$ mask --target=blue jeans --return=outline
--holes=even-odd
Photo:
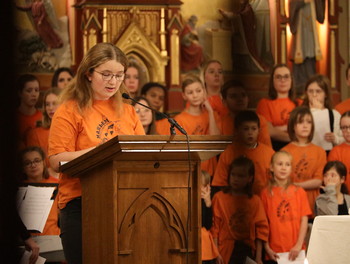
[[[60,210],[60,225],[61,233],[60,235],[62,242],[65,258],[68,264],[82,264],[82,217],[81,198],[79,197],[67,203],[66,207]]]

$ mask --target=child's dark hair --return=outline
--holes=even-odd
[[[313,138],[314,130],[314,122],[313,117],[309,108],[305,106],[298,106],[290,113],[290,117],[288,123],[288,127],[287,127],[289,138],[290,136],[291,141],[298,141],[298,140],[295,133],[295,125],[302,122],[302,120],[305,116],[309,115],[312,121],[312,126],[310,134],[308,137],[308,142],[311,142]]]
[[[239,111],[235,117],[234,121],[234,125],[235,129],[239,128],[244,122],[253,122],[257,123],[257,124],[260,129],[260,120],[258,116],[254,111],[250,110],[241,110],[243,111]]]
[[[307,90],[310,84],[315,83],[324,91],[325,95],[324,103],[324,107],[331,110],[332,108],[332,103],[330,87],[330,82],[328,77],[324,75],[320,74],[317,74],[313,76],[306,82],[305,87],[305,93],[307,93]],[[305,98],[302,104],[302,105],[309,107],[310,102],[308,96],[305,96]]]
[[[226,99],[227,97],[227,93],[229,89],[234,88],[240,88],[245,89],[245,87],[241,81],[237,80],[228,80],[230,81],[225,82],[221,89],[221,95],[223,99]]]
[[[345,111],[347,112],[344,112],[341,116],[340,120],[345,117],[350,117],[350,111]]]
[[[24,148],[20,153],[19,158],[20,156],[20,164],[24,165],[23,163],[23,159],[25,154],[31,152],[38,152],[41,157],[44,167],[43,173],[43,177],[44,179],[48,179],[49,178],[49,174],[47,169],[46,162],[45,160],[46,156],[42,148],[38,146],[31,146]],[[23,172],[23,176],[22,180],[27,180],[27,175]],[[23,169],[21,170],[23,171]]]
[[[340,177],[344,179],[345,182],[347,174],[347,169],[345,164],[337,160],[334,161],[330,161],[325,164],[323,171],[323,175],[327,173],[330,169],[334,168],[339,175]],[[349,194],[348,189],[345,183],[342,183],[341,188],[341,192],[345,194]]]
[[[252,180],[246,186],[244,191],[249,196],[247,197],[252,197],[253,193],[253,187],[255,171],[254,162],[250,159],[244,156],[239,156],[231,162],[230,166],[229,166],[227,182],[228,187],[224,189],[224,192],[229,192],[233,189],[230,185],[230,179],[231,171],[236,167],[243,167],[245,168],[247,173],[246,177],[252,177]]]
[[[22,92],[24,88],[26,83],[34,81],[37,81],[39,84],[39,82],[38,78],[34,75],[30,74],[21,74],[17,80],[16,85],[16,87],[18,92]]]
[[[161,83],[153,82],[147,82],[149,83],[144,84],[142,88],[141,89],[141,95],[145,96],[150,89],[155,87],[160,88],[163,90],[165,95],[167,94],[167,90],[165,86],[160,84]]]
[[[73,70],[71,68],[65,67],[61,67],[57,69],[56,69],[54,73],[52,78],[51,85],[53,87],[57,87],[58,83],[58,80],[60,73],[65,72],[69,73],[72,77],[73,79],[74,75]]]
[[[286,68],[289,70],[291,77],[291,88],[288,93],[288,96],[290,100],[294,101],[295,97],[295,93],[294,89],[293,80],[291,72],[289,68],[286,64],[278,64],[273,67],[273,68],[270,75],[269,84],[268,97],[273,100],[277,99],[278,94],[274,86],[274,77],[275,71],[279,68]]]

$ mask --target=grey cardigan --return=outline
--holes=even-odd
[[[338,215],[338,205],[335,186],[326,186],[324,189],[325,193],[324,194],[320,194],[316,199],[315,205],[315,209],[316,215]],[[344,198],[346,202],[349,211],[350,205],[350,195],[344,194]]]

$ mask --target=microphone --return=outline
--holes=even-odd
[[[168,121],[171,125],[170,130],[171,130],[171,134],[174,135],[176,134],[175,130],[172,128],[176,127],[182,134],[187,135],[187,132],[178,124],[176,120],[168,116],[168,115],[157,110],[143,104],[137,101],[131,97],[126,93],[122,93],[122,97],[125,99],[128,99],[144,107],[149,109],[154,112],[159,113],[168,120]]]

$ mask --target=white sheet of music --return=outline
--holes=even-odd
[[[42,232],[54,201],[50,199],[56,187],[37,187],[28,185],[25,196],[19,207],[19,214],[24,224],[28,230],[36,230]]]
[[[301,250],[297,258],[293,261],[292,261],[288,259],[289,256],[289,252],[279,253],[277,253],[279,257],[277,260],[277,263],[280,264],[304,264],[305,262],[305,250]]]

